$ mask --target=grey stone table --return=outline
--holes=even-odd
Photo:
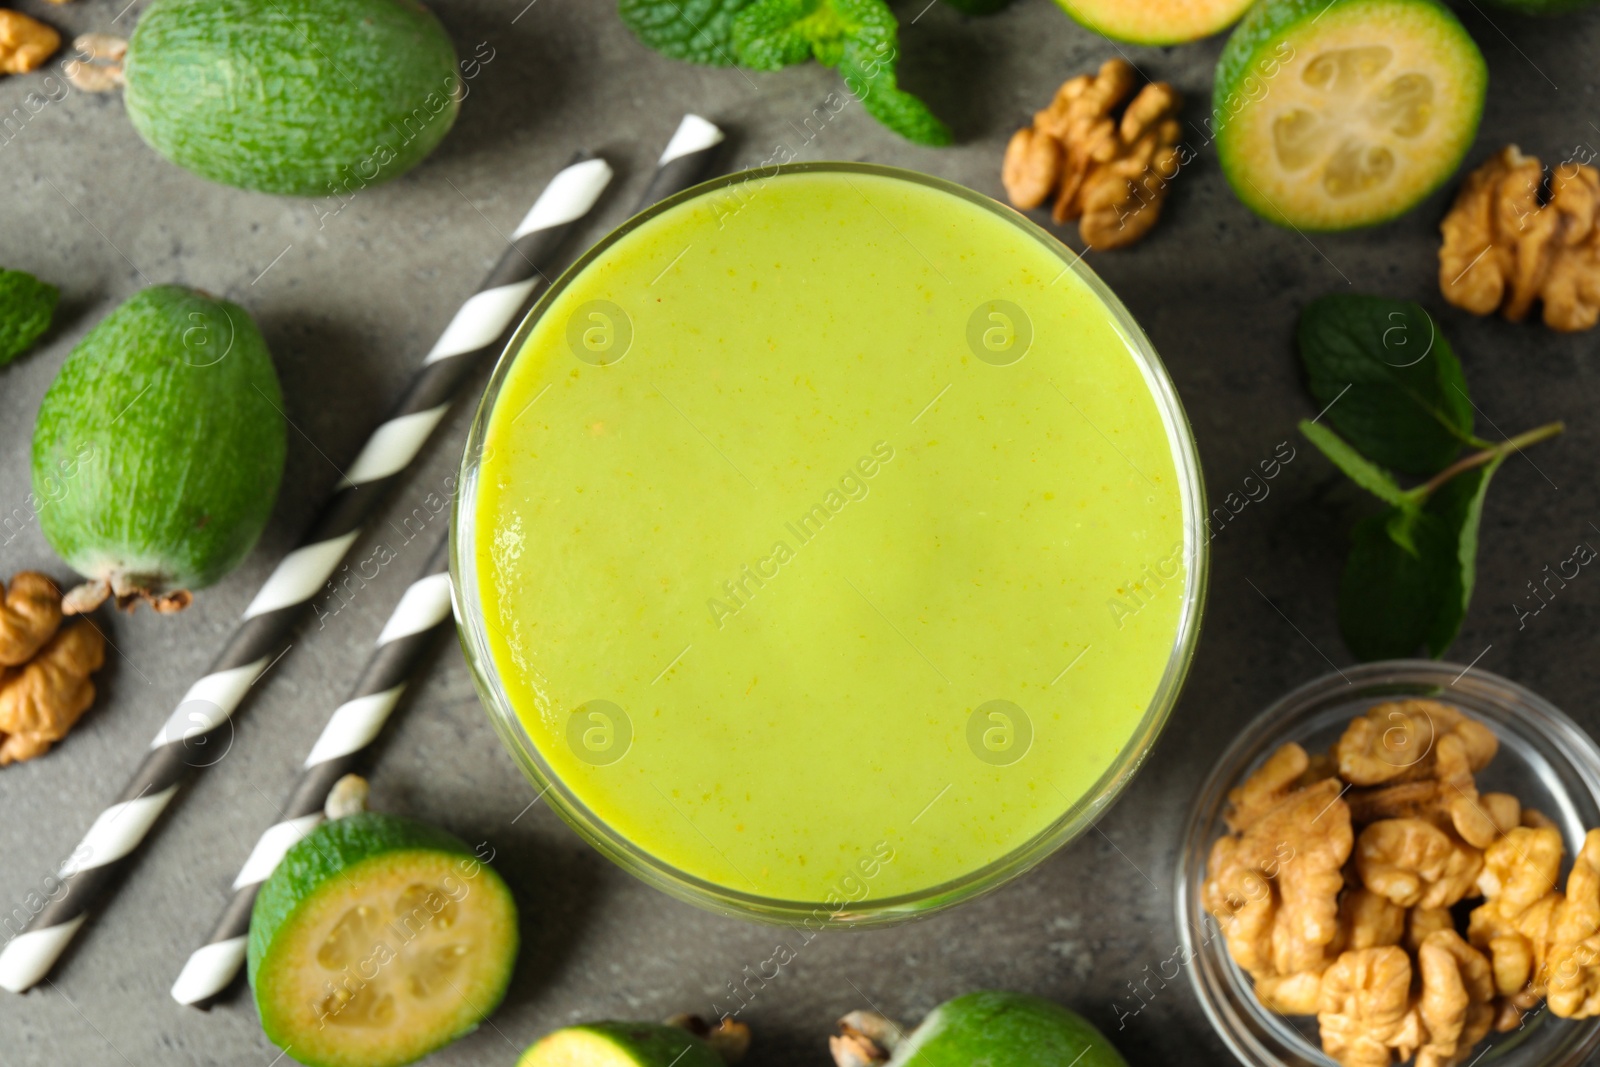
[[[62,313],[44,348],[0,371],[0,517],[0,573],[33,566],[66,576],[27,514],[29,434],[39,400],[74,342],[117,303],[148,283],[183,282],[226,295],[255,313],[275,354],[292,425],[288,472],[273,521],[252,559],[180,617],[124,616],[107,621],[116,649],[98,680],[106,695],[70,738],[48,757],[0,771],[0,912],[18,905],[73,845],[190,681],[202,671],[256,587],[502,244],[543,181],[580,145],[605,153],[621,183],[602,206],[606,226],[621,221],[680,114],[695,109],[735,132],[729,163],[753,165],[783,144],[799,158],[869,160],[923,169],[995,195],[1004,141],[1066,76],[1094,68],[1113,48],[1040,0],[976,21],[927,0],[903,3],[903,80],[952,123],[961,143],[944,151],[909,147],[850,106],[818,132],[804,120],[838,82],[815,65],[764,76],[675,64],[637,45],[605,0],[440,0],[436,9],[463,53],[492,50],[454,131],[425,166],[398,181],[362,191],[343,209],[212,186],[163,162],[138,141],[117,98],[70,94],[0,134],[0,261],[61,284]],[[902,928],[819,937],[759,990],[744,1016],[758,1031],[755,1065],[824,1064],[831,1020],[868,999],[906,1020],[971,987],[1008,987],[1055,997],[1096,1019],[1135,1063],[1228,1062],[1186,982],[1150,982],[1142,1010],[1129,991],[1174,952],[1173,873],[1179,824],[1199,781],[1237,728],[1283,691],[1346,662],[1333,611],[1345,531],[1364,503],[1301,443],[1297,459],[1216,538],[1209,612],[1193,674],[1166,734],[1126,795],[1095,829],[1008,887],[957,910]],[[1357,290],[1419,298],[1440,315],[1488,424],[1510,433],[1563,417],[1569,433],[1500,473],[1487,503],[1477,597],[1453,655],[1529,684],[1585,723],[1600,726],[1600,579],[1584,574],[1534,617],[1513,610],[1528,581],[1584,540],[1599,544],[1597,334],[1559,337],[1540,327],[1474,319],[1442,305],[1433,278],[1443,192],[1400,221],[1369,232],[1308,238],[1257,220],[1234,199],[1197,131],[1198,158],[1182,173],[1161,226],[1138,248],[1088,257],[1148,330],[1187,403],[1213,497],[1229,493],[1313,411],[1298,382],[1290,339],[1297,310],[1319,294]],[[24,998],[0,994],[0,1064],[25,1065],[271,1064],[276,1058],[245,995],[204,1014],[175,1006],[166,993],[257,832],[268,822],[334,695],[344,691],[422,552],[404,547],[349,607],[307,626],[240,720],[228,757],[176,802],[117,899],[95,919],[49,982]],[[586,1017],[703,1012],[767,960],[784,932],[708,915],[644,887],[588,849],[541,803],[498,745],[455,647],[446,648],[387,745],[373,780],[375,805],[425,817],[495,849],[524,910],[524,946],[509,1001],[486,1025],[429,1062],[504,1065],[545,1030]],[[1600,145],[1600,11],[1545,22],[1515,18],[1466,0],[1461,16],[1488,56],[1492,91],[1472,162],[1512,141],[1552,162]],[[1139,67],[1185,91],[1200,122],[1219,40],[1176,49],[1128,49]],[[398,522],[454,472],[466,428],[458,408],[388,512]],[[128,32],[141,0],[85,0],[64,6],[15,1],[66,30]],[[0,80],[0,117],[21,104],[37,77]],[[370,537],[403,540],[386,522]]]

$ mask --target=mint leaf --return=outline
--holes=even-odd
[[[853,42],[847,46],[839,68],[850,91],[860,99],[865,110],[881,123],[902,137],[914,143],[931,146],[950,145],[954,139],[949,127],[936,117],[919,98],[898,88],[895,71],[896,54],[892,45],[871,48]]]
[[[758,0],[734,21],[731,34],[733,51],[742,65],[758,70],[769,71],[806,61],[813,56],[813,43],[805,25],[807,0]]]
[[[731,41],[732,24],[736,16],[750,4],[752,0],[619,0],[619,13],[623,21],[645,45],[672,58],[713,66],[732,66],[736,60]]]
[[[1314,301],[1301,315],[1297,329],[1297,343],[1312,395],[1327,409],[1326,420],[1357,450],[1381,466],[1418,476],[1429,476],[1451,463],[1464,444],[1484,444],[1473,437],[1473,413],[1458,360],[1426,311],[1415,303],[1367,296],[1336,294]]]
[[[898,55],[898,23],[884,0],[758,0],[735,19],[730,30],[731,52],[739,63],[760,70],[773,70],[802,61],[809,55],[825,65],[837,68],[851,91],[869,114],[901,136],[919,144],[944,145],[954,140],[949,130],[918,98],[898,88],[895,71]]]
[[[1409,657],[1424,649],[1435,658],[1443,656],[1456,637],[1467,610],[1475,581],[1475,563],[1482,506],[1489,482],[1504,456],[1452,478],[1437,490],[1421,508],[1392,507],[1357,524],[1341,582],[1339,610],[1340,628],[1347,645],[1358,658],[1365,660]]]
[[[1479,543],[1479,533],[1483,504],[1490,480],[1508,456],[1500,455],[1481,468],[1466,472],[1451,479],[1434,494],[1430,508],[1457,531],[1457,552],[1460,604],[1454,623],[1446,632],[1442,629],[1430,639],[1430,648],[1437,648],[1433,655],[1440,656],[1453,639],[1468,608],[1475,584],[1475,561]]]
[[[41,281],[27,272],[0,268],[0,367],[29,350],[51,325],[59,295],[58,287]]]
[[[1402,506],[1408,499],[1406,494],[1387,471],[1368,460],[1335,433],[1319,424],[1303,419],[1298,426],[1302,434],[1356,484],[1390,505]]]
[[[1418,513],[1409,527],[1410,550],[1402,546],[1390,535],[1390,523],[1401,514],[1393,507],[1382,514],[1361,520],[1354,529],[1352,547],[1342,576],[1339,597],[1339,625],[1346,644],[1359,660],[1413,657],[1439,627],[1440,606],[1459,603],[1453,577],[1455,541],[1445,523],[1432,514]]]

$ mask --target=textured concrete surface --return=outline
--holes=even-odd
[[[837,82],[814,65],[769,76],[677,65],[638,46],[604,0],[442,0],[436,6],[463,54],[493,48],[456,129],[426,165],[319,220],[318,205],[211,186],[161,161],[138,141],[117,98],[72,94],[43,108],[0,148],[0,262],[54,280],[64,291],[59,321],[41,350],[0,371],[0,514],[23,518],[0,534],[0,572],[35,566],[66,576],[26,513],[30,425],[41,396],[73,344],[114,305],[144,285],[176,280],[226,295],[255,313],[275,353],[291,420],[289,469],[273,523],[249,562],[177,619],[142,614],[107,620],[117,650],[99,680],[106,697],[50,757],[0,771],[0,905],[20,904],[69,850],[191,680],[202,670],[250,596],[484,269],[543,181],[580,145],[604,152],[621,174],[598,222],[620,222],[679,115],[697,109],[735,132],[731,163],[755,164],[784,143],[799,157],[870,160],[916,167],[995,195],[1004,140],[1068,75],[1096,66],[1112,48],[1037,0],[986,20],[966,20],[941,4],[903,3],[905,80],[955,126],[961,144],[945,151],[910,148],[849,107],[807,144],[801,123]],[[1197,664],[1170,728],[1126,796],[1093,831],[1005,889],[953,912],[900,929],[819,937],[760,991],[744,1015],[758,1031],[756,1065],[822,1064],[832,1018],[867,1001],[907,1020],[970,987],[1011,987],[1059,998],[1102,1024],[1135,1063],[1228,1061],[1183,978],[1159,987],[1137,1015],[1129,986],[1173,953],[1172,879],[1179,822],[1199,781],[1238,726],[1285,690],[1346,661],[1332,610],[1346,529],[1364,503],[1298,442],[1299,458],[1216,538],[1210,606]],[[1437,227],[1448,193],[1377,231],[1309,238],[1262,223],[1234,201],[1197,130],[1197,152],[1155,234],[1136,249],[1088,257],[1151,333],[1190,411],[1212,495],[1228,494],[1313,411],[1298,382],[1289,339],[1297,309],[1324,292],[1353,289],[1419,298],[1435,311],[1462,358],[1486,427],[1513,433],[1556,417],[1568,420],[1568,435],[1500,473],[1487,504],[1477,600],[1452,654],[1531,685],[1586,724],[1598,725],[1600,580],[1579,579],[1521,628],[1512,606],[1532,577],[1598,531],[1595,336],[1557,337],[1538,326],[1476,320],[1443,306],[1434,284]],[[279,1053],[262,1037],[248,996],[203,1015],[174,1006],[166,992],[187,953],[203,935],[254,835],[267,823],[335,695],[344,693],[394,599],[423,561],[413,546],[320,629],[312,622],[241,717],[230,754],[172,807],[118,898],[95,919],[49,983],[24,998],[0,994],[0,1064],[270,1064]],[[376,805],[429,818],[494,849],[523,906],[525,944],[509,1002],[482,1028],[430,1062],[504,1064],[544,1030],[585,1017],[702,1011],[771,956],[783,932],[713,917],[647,889],[594,854],[540,804],[495,740],[457,649],[449,647],[394,732],[373,781]],[[1492,94],[1472,162],[1511,141],[1551,162],[1600,145],[1594,57],[1600,49],[1600,12],[1535,22],[1466,2],[1461,15],[1489,58]],[[1177,49],[1128,49],[1136,64],[1187,92],[1198,124],[1219,40]],[[465,408],[455,411],[390,512],[408,514],[453,471],[465,433]],[[65,6],[15,0],[67,31],[128,31],[141,0],[85,0]],[[0,80],[0,115],[40,85],[37,77]]]

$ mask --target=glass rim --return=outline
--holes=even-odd
[[[1219,931],[1201,941],[1197,936],[1210,918],[1200,898],[1209,854],[1229,789],[1277,743],[1297,718],[1337,706],[1335,698],[1356,699],[1417,697],[1421,688],[1447,702],[1451,691],[1459,693],[1462,706],[1475,702],[1498,706],[1567,757],[1572,774],[1587,787],[1595,804],[1600,807],[1600,744],[1552,702],[1517,682],[1481,668],[1434,660],[1408,659],[1364,663],[1330,672],[1298,686],[1272,702],[1243,728],[1220,755],[1194,796],[1179,843],[1175,875],[1174,907],[1183,966],[1189,970],[1189,983],[1214,1031],[1239,1063],[1253,1067],[1337,1065],[1319,1049],[1311,1060],[1299,1056],[1298,1050],[1273,1044],[1281,1039],[1272,1026],[1260,1026],[1258,1019],[1282,1019],[1261,1006],[1247,986],[1240,990],[1237,969]],[[1543,1061],[1554,1067],[1577,1067],[1600,1045],[1600,1017],[1570,1021],[1576,1028],[1558,1060]],[[1242,1009],[1235,998],[1241,994],[1250,1000]],[[1207,949],[1213,941],[1222,945],[1214,953]]]
[[[785,925],[866,926],[898,922],[946,908],[993,889],[1023,873],[1088,829],[1095,817],[1119,797],[1149,753],[1172,712],[1193,659],[1209,577],[1209,541],[1205,533],[1206,500],[1196,441],[1174,386],[1153,345],[1119,299],[1078,254],[1022,214],[962,185],[907,169],[867,163],[822,161],[768,165],[730,173],[701,183],[641,210],[597,241],[547,286],[503,349],[474,414],[463,455],[450,523],[450,562],[452,594],[460,639],[478,693],[506,750],[559,816],[602,854],[637,877],[672,896],[719,913]],[[732,187],[803,173],[863,174],[905,181],[952,195],[1005,221],[1058,257],[1106,309],[1130,354],[1134,357],[1165,428],[1179,486],[1187,575],[1173,647],[1144,714],[1104,773],[1044,829],[996,860],[948,881],[912,892],[839,904],[774,898],[722,886],[680,870],[623,836],[588,808],[548,766],[511,705],[488,643],[477,581],[475,552],[477,485],[487,427],[510,370],[543,315],[590,264],[647,223],[680,205]]]

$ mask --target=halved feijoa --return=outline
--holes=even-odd
[[[292,848],[262,887],[251,917],[247,967],[265,1034],[294,1060],[315,1067],[389,1067],[409,1063],[471,1031],[499,1004],[509,983],[519,944],[516,906],[503,880],[455,836],[412,820],[376,813],[362,813],[326,822]]]
[[[980,991],[957,997],[935,1008],[912,1033],[898,1043],[886,1067],[971,1067],[980,1063],[1017,1067],[1127,1067],[1126,1062],[1107,1038],[1085,1018],[1051,1001],[1024,994],[999,991]]]
[[[1112,39],[1138,44],[1157,45],[1177,44],[1197,40],[1219,32],[1237,21],[1251,4],[1252,0],[1057,0],[1058,4],[1079,23]]]
[[[525,1051],[516,1067],[677,1067],[727,1067],[709,1044],[682,1028],[671,1025],[631,1022],[601,1021],[563,1028],[547,1035]]]
[[[1259,0],[1227,42],[1216,70],[1212,120],[1222,169],[1242,202],[1270,221],[1304,230],[1337,230],[1387,221],[1416,205],[1455,171],[1475,135],[1485,96],[1488,75],[1482,55],[1455,15],[1438,0]]]

